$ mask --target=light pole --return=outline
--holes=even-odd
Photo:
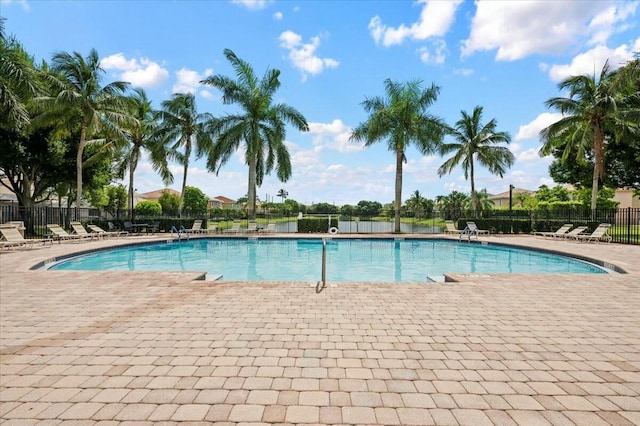
[[[514,187],[511,183],[509,186],[509,198],[510,226],[510,233],[513,234],[513,226],[512,211],[513,191]]]

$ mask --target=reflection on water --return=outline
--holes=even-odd
[[[604,273],[601,269],[577,260],[533,251],[489,245],[472,244],[448,240],[419,240],[359,239],[339,240],[335,239],[327,242],[327,280],[332,281],[370,281],[423,282],[430,276],[441,276],[446,272],[477,273]],[[162,271],[179,270],[204,271],[214,275],[221,275],[228,280],[266,280],[311,281],[318,280],[321,274],[322,241],[318,239],[199,239],[192,241],[128,247],[81,256],[58,264],[52,269],[91,270],[158,270]]]
[[[364,221],[338,221],[338,228],[340,233],[392,233],[394,228],[394,222]],[[428,226],[410,223],[401,223],[401,232],[406,233],[413,233],[434,234],[442,232],[442,228],[435,226]],[[276,232],[287,233],[293,233],[297,232],[297,222],[283,222],[281,223],[276,223]]]

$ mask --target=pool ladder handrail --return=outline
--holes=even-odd
[[[180,226],[180,229],[176,228],[175,224],[174,226],[171,227],[171,231],[172,233],[175,232],[178,238],[178,241],[181,241],[182,237],[181,236],[181,230],[186,236],[186,240],[189,240],[190,236],[189,232],[183,227],[185,226]]]
[[[324,237],[322,240],[323,247],[322,248],[322,256],[321,275],[321,279],[322,280],[317,283],[317,287],[325,288],[326,286],[326,260],[327,256],[326,247],[326,240]],[[320,286],[322,283],[321,287]]]

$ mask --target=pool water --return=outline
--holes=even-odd
[[[485,245],[445,240],[336,239],[327,241],[327,281],[424,282],[430,277],[442,276],[446,272],[469,273],[607,273],[603,269],[579,260],[535,251],[492,245]],[[315,239],[200,239],[183,242],[174,242],[132,246],[78,256],[53,265],[50,269],[59,270],[195,271],[204,271],[214,276],[219,275],[226,280],[261,281],[318,281],[321,276],[322,240]]]

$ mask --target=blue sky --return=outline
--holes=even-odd
[[[544,106],[546,99],[561,95],[556,84],[566,76],[597,72],[607,59],[616,68],[640,52],[639,1],[402,1],[268,1],[264,0],[202,1],[54,1],[0,0],[0,14],[7,19],[5,31],[14,35],[37,60],[49,60],[56,51],[88,53],[92,47],[98,51],[108,80],[125,80],[145,89],[156,107],[175,92],[195,92],[199,111],[220,115],[233,110],[221,103],[219,91],[197,83],[209,74],[234,75],[222,52],[226,47],[251,64],[259,76],[269,67],[281,70],[281,85],[276,101],[294,106],[306,116],[311,130],[305,134],[289,128],[286,140],[292,157],[293,177],[283,184],[273,175],[266,178],[257,195],[263,200],[283,187],[291,198],[303,203],[327,202],[339,205],[366,200],[393,202],[395,157],[382,143],[366,148],[348,141],[351,129],[367,118],[360,104],[366,96],[382,95],[385,78],[400,81],[422,79],[425,87],[433,83],[440,87],[440,95],[430,111],[452,125],[460,118],[460,110],[471,112],[476,105],[484,106],[484,122],[496,118],[499,130],[512,134],[510,148],[518,160],[502,179],[478,168],[475,186],[496,194],[508,189],[509,184],[528,189],[554,184],[548,175],[549,158],[540,158],[538,131],[560,117]],[[456,190],[468,193],[470,186],[459,168],[439,179],[436,171],[446,158],[420,155],[414,148],[408,150],[404,173],[403,200],[416,190],[430,198]],[[203,160],[193,160],[186,183],[200,188],[209,196],[241,197],[247,193],[247,168],[238,152],[217,175],[207,171]],[[136,171],[136,189],[141,193],[164,186],[145,160]],[[181,167],[174,164],[174,188],[179,189],[182,181]]]

